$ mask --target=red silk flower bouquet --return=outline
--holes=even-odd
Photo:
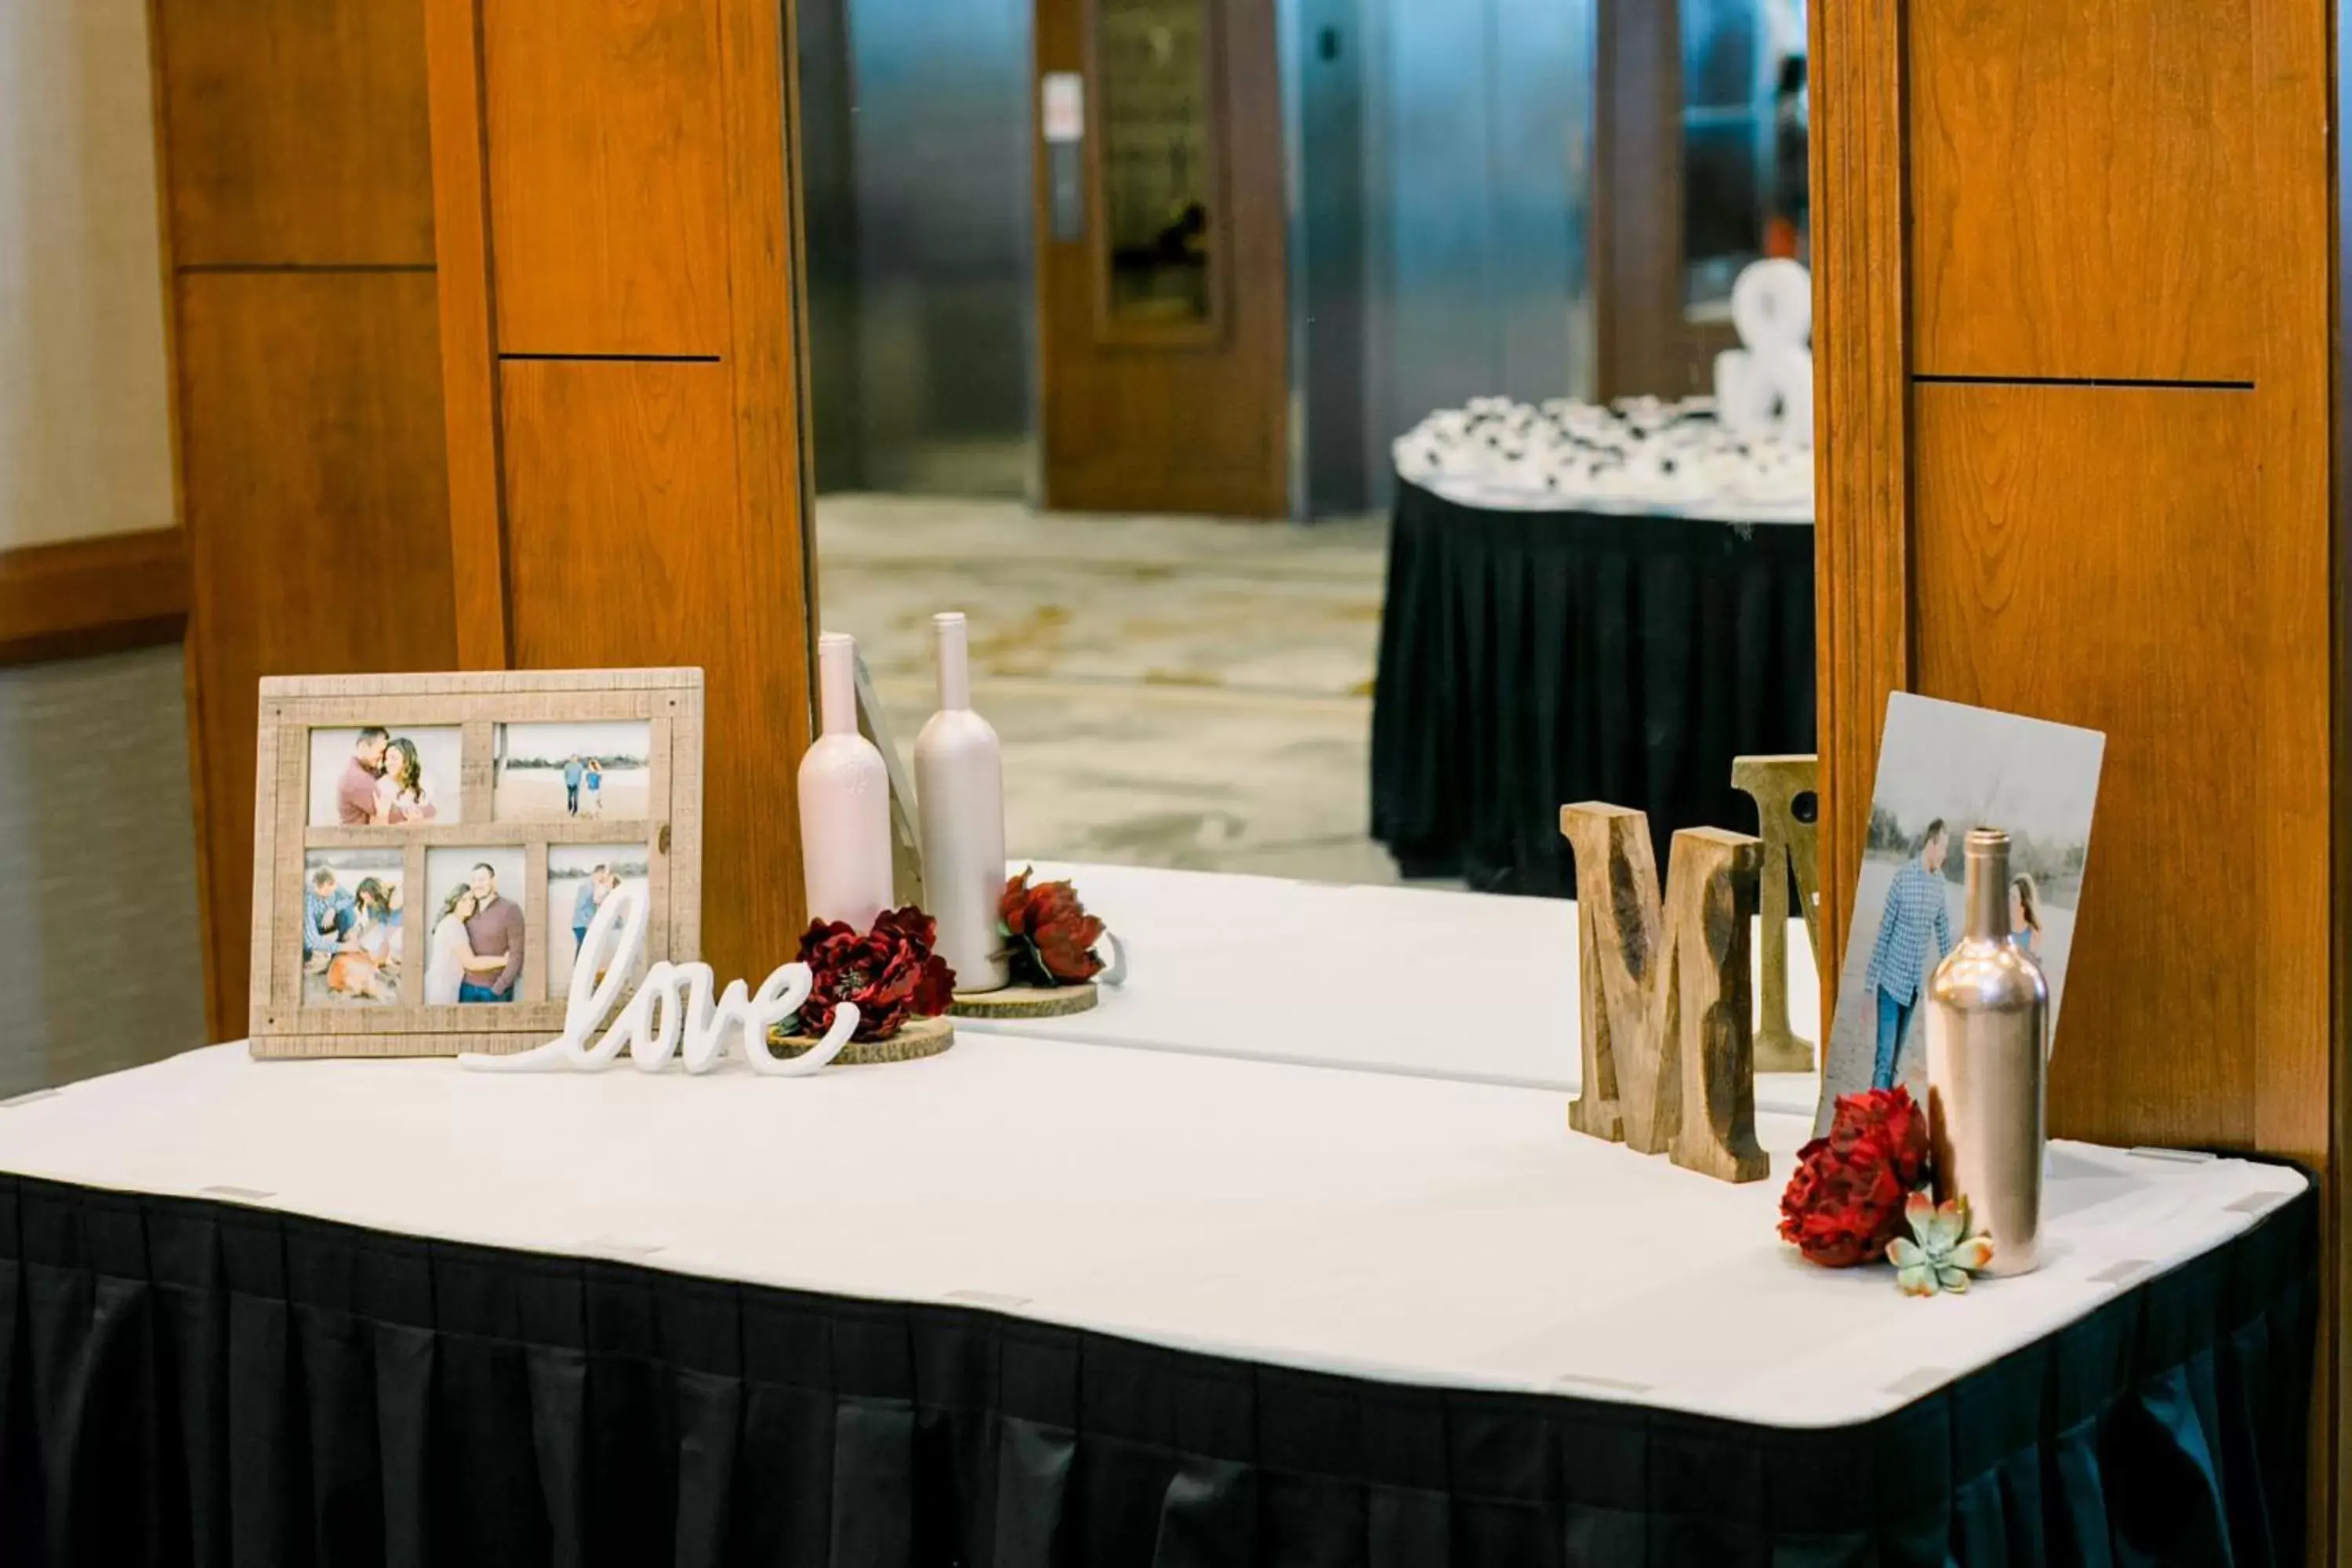
[[[1906,1201],[1928,1180],[1930,1150],[1926,1114],[1905,1088],[1840,1096],[1828,1135],[1808,1142],[1799,1151],[1799,1163],[1782,1196],[1780,1235],[1814,1263],[1840,1268],[1882,1259],[1891,1243],[1906,1233]]]
[[[1000,915],[1013,984],[1047,988],[1083,984],[1093,979],[1106,965],[1093,952],[1107,930],[1102,921],[1087,912],[1069,880],[1031,884],[1032,868],[1007,880],[1001,898]]]
[[[953,1000],[954,973],[934,951],[936,921],[911,904],[879,915],[871,930],[861,934],[843,921],[814,921],[802,939],[797,958],[811,968],[812,989],[798,1016],[797,1033],[821,1037],[831,1026],[838,1005],[855,1004],[860,1016],[851,1039],[864,1043],[889,1038],[911,1018],[933,1017],[945,1013]]]

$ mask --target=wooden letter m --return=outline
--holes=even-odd
[[[1682,829],[1674,836],[1666,895],[1662,904],[1645,814],[1598,803],[1564,805],[1559,821],[1574,854],[1579,934],[1582,1089],[1569,1110],[1571,1128],[1648,1153],[1669,1152],[1674,1163],[1727,1181],[1748,1182],[1767,1176],[1770,1163],[1755,1138],[1750,921],[1757,910],[1761,845],[1755,837],[1716,829]]]

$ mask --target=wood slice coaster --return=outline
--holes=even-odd
[[[871,1065],[915,1060],[942,1053],[953,1043],[954,1030],[950,1019],[944,1016],[911,1019],[891,1037],[878,1041],[851,1041],[829,1065]],[[802,1055],[820,1043],[814,1036],[793,1035],[772,1040],[777,1054],[786,1057]]]
[[[1091,981],[1067,985],[1050,987],[1012,985],[984,993],[956,993],[950,1011],[956,1016],[990,1019],[1048,1018],[1075,1015],[1095,1008],[1098,1003],[1097,986]]]

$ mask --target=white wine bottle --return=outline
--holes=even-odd
[[[862,934],[891,902],[893,889],[888,773],[879,750],[859,731],[856,705],[856,643],[846,634],[824,633],[819,639],[821,732],[803,758],[797,776],[806,900],[812,920],[845,922]]]
[[[939,663],[939,709],[920,731],[913,751],[926,892],[938,925],[937,951],[955,973],[958,991],[979,992],[1003,988],[1009,979],[999,921],[1000,900],[1006,876],[1001,744],[992,727],[971,708],[965,616],[951,611],[933,616]]]

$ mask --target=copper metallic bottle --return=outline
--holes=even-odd
[[[1969,1235],[1989,1235],[1994,1246],[1987,1274],[2019,1275],[2037,1268],[2046,1132],[2045,1097],[2049,1010],[2047,983],[2036,961],[2010,940],[2010,838],[1998,827],[1971,830],[1965,843],[1965,934],[1936,969],[1927,987],[1925,1025],[1928,1071],[1928,1110],[1938,1202],[1958,1195],[1969,1207]]]

